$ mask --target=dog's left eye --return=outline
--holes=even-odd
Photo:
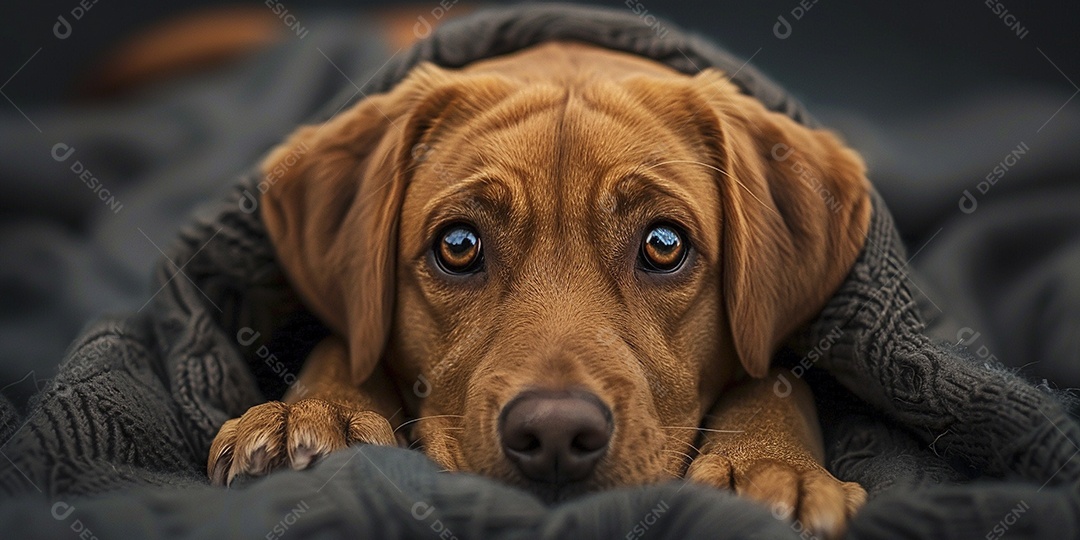
[[[643,239],[640,254],[642,268],[649,272],[660,273],[669,273],[678,269],[686,258],[687,250],[686,244],[680,231],[672,225],[664,224],[658,224],[651,227],[646,233]]]
[[[468,225],[458,224],[449,227],[442,232],[434,249],[435,257],[440,267],[449,274],[465,274],[477,272],[481,269],[483,260],[480,236],[474,228]]]

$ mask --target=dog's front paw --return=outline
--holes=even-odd
[[[395,445],[395,437],[390,424],[383,416],[370,411],[360,410],[318,399],[305,399],[291,405],[280,402],[269,402],[252,407],[240,417],[229,420],[222,425],[211,446],[207,469],[211,482],[215,485],[228,485],[239,475],[259,476],[286,465],[298,470],[305,468],[320,456],[356,443]]]
[[[726,457],[716,454],[705,454],[697,457],[687,470],[686,479],[724,489],[732,489],[737,493],[766,504],[778,519],[791,519],[795,525],[820,538],[838,538],[843,535],[848,521],[865,502],[867,494],[858,483],[840,481],[817,464],[795,465],[772,459],[760,459],[744,464],[736,464]]]

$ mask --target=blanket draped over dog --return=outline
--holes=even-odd
[[[204,207],[168,248],[155,273],[157,294],[140,312],[101,320],[87,327],[69,350],[57,376],[35,398],[24,416],[2,398],[0,489],[11,496],[0,508],[7,537],[57,537],[87,531],[95,537],[267,537],[352,534],[357,537],[482,538],[799,537],[801,526],[773,518],[767,510],[728,493],[679,482],[609,491],[549,508],[525,492],[470,474],[444,474],[420,453],[401,449],[357,446],[328,457],[306,471],[284,471],[225,490],[210,487],[204,472],[209,446],[220,424],[260,402],[279,397],[324,329],[299,303],[278,267],[258,211],[259,175],[252,171],[218,201]],[[927,336],[920,304],[911,293],[905,252],[884,202],[875,195],[868,240],[850,275],[819,316],[777,359],[811,382],[820,408],[829,468],[841,479],[861,482],[872,496],[848,532],[856,538],[968,537],[1080,537],[1080,427],[1056,394]],[[710,66],[728,73],[743,91],[803,124],[815,123],[796,101],[751,66],[707,42],[666,25],[660,33],[629,12],[550,6],[486,11],[446,24],[413,48],[393,56],[365,83],[332,100],[320,121],[364,96],[388,90],[421,61],[452,68],[549,40],[582,41],[656,60],[690,75]]]

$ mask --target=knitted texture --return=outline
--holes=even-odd
[[[1054,397],[1001,369],[972,362],[923,336],[924,323],[908,284],[906,254],[884,202],[875,194],[873,218],[865,246],[848,277],[823,310],[818,319],[798,341],[800,350],[810,351],[815,343],[832,343],[820,356],[820,367],[826,369],[857,396],[903,426],[919,427],[911,432],[943,458],[960,458],[979,472],[995,476],[1017,477],[1040,484],[1056,485],[1074,483],[1080,473],[1080,462],[1072,459],[1079,449],[1072,442],[1080,439],[1080,429]]]

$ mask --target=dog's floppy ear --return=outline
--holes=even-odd
[[[422,66],[390,92],[366,98],[325,123],[298,129],[287,141],[273,150],[262,163],[261,215],[285,273],[305,304],[333,331],[347,339],[353,378],[358,382],[365,380],[378,362],[386,342],[392,317],[398,218],[405,190],[407,166],[412,157],[412,140],[426,128],[425,111],[436,109],[445,92],[435,91],[447,73],[432,66]]]
[[[844,280],[864,244],[871,212],[868,182],[862,160],[829,132],[809,129],[783,114],[768,111],[758,100],[745,95],[716,71],[706,71],[694,77],[697,89],[715,114],[711,137],[719,172],[722,220],[722,284],[733,345],[746,372],[758,378],[767,374],[771,357],[787,337],[816,316]]]

